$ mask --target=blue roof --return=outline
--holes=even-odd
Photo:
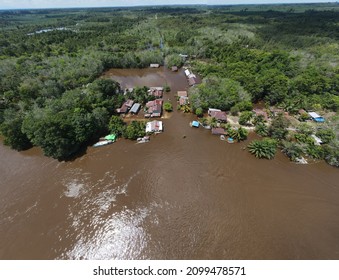
[[[193,121],[192,124],[193,127],[199,127],[200,123],[197,121]]]
[[[313,121],[320,122],[325,122],[325,119],[322,117],[318,117],[313,119],[315,120]]]

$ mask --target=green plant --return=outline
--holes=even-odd
[[[173,111],[173,107],[171,103],[169,101],[165,101],[167,102],[164,102],[163,107],[165,111],[169,112]]]
[[[257,158],[265,158],[270,159],[274,158],[276,152],[277,144],[276,140],[267,138],[266,138],[262,140],[254,140],[247,146],[250,153],[254,154]]]
[[[241,127],[234,129],[232,128],[228,130],[228,133],[230,137],[231,137],[239,142],[247,139],[248,133],[249,132],[245,129]]]

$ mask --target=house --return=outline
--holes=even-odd
[[[212,128],[212,134],[215,135],[226,135],[226,133],[225,129],[219,127],[217,128]]]
[[[227,117],[226,112],[220,111],[211,111],[209,115],[213,118],[215,118],[217,121],[222,122],[227,122]]]
[[[266,121],[268,121],[268,116],[267,112],[262,109],[254,109],[252,110],[256,116],[263,116]]]
[[[125,103],[121,106],[122,107],[117,109],[117,111],[116,109],[117,113],[122,114],[127,114],[129,109],[126,105]]]
[[[146,133],[155,133],[153,132],[157,133],[158,131],[158,133],[163,131],[163,123],[164,122],[155,120],[151,122],[147,122],[146,127]]]
[[[155,96],[157,98],[161,98],[163,95],[164,88],[162,87],[150,87],[149,92],[148,90],[149,95]]]
[[[137,114],[139,111],[141,107],[141,104],[137,103],[135,103],[130,110],[130,113],[135,114]]]
[[[309,116],[313,119],[313,121],[317,122],[321,122],[321,123],[325,121],[324,117],[321,116],[314,112],[308,112]]]
[[[188,77],[191,73],[190,72],[188,69],[184,69],[186,70],[184,71],[186,76]]]
[[[176,66],[172,66],[171,69],[172,72],[177,72],[178,71],[178,67]]]
[[[177,94],[178,97],[187,97],[188,95],[187,91],[178,91]]]
[[[195,86],[193,85],[197,84],[197,82],[196,78],[192,77],[191,76],[188,80],[189,86]]]
[[[188,97],[181,96],[179,99],[179,105],[183,106],[189,104],[189,100]]]
[[[160,66],[160,64],[150,64],[150,67],[153,68],[159,68]]]
[[[128,113],[129,109],[133,106],[134,102],[133,100],[126,100],[128,101],[124,102],[122,106],[115,111],[118,111],[116,112],[120,114],[124,114]]]
[[[125,104],[128,108],[131,108],[133,106],[134,102],[134,101],[129,99],[129,100],[126,101]]]
[[[161,99],[155,99],[157,100],[150,101],[146,103],[145,113],[145,117],[161,117],[162,112],[162,108],[163,100]]]

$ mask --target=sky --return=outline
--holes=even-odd
[[[79,7],[105,7],[128,6],[153,5],[163,5],[186,4],[201,4],[216,5],[239,4],[257,4],[280,3],[306,3],[332,2],[336,2],[336,0],[267,0],[126,0],[59,0],[0,0],[0,9],[14,9],[37,8],[56,8]]]

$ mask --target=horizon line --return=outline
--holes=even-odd
[[[275,2],[267,3],[250,3],[244,4],[246,3],[240,4],[197,4],[155,4],[157,5],[151,4],[140,5],[122,6],[86,6],[64,7],[52,7],[32,8],[28,8],[0,7],[0,11],[9,10],[40,10],[63,9],[88,9],[111,8],[136,8],[141,7],[139,8],[146,7],[162,7],[185,6],[217,6],[221,7],[232,6],[257,6],[280,5],[311,5],[324,4],[322,5],[331,4],[339,4],[339,1],[333,1],[329,0],[328,2],[302,2],[296,3],[291,2],[279,3]]]

